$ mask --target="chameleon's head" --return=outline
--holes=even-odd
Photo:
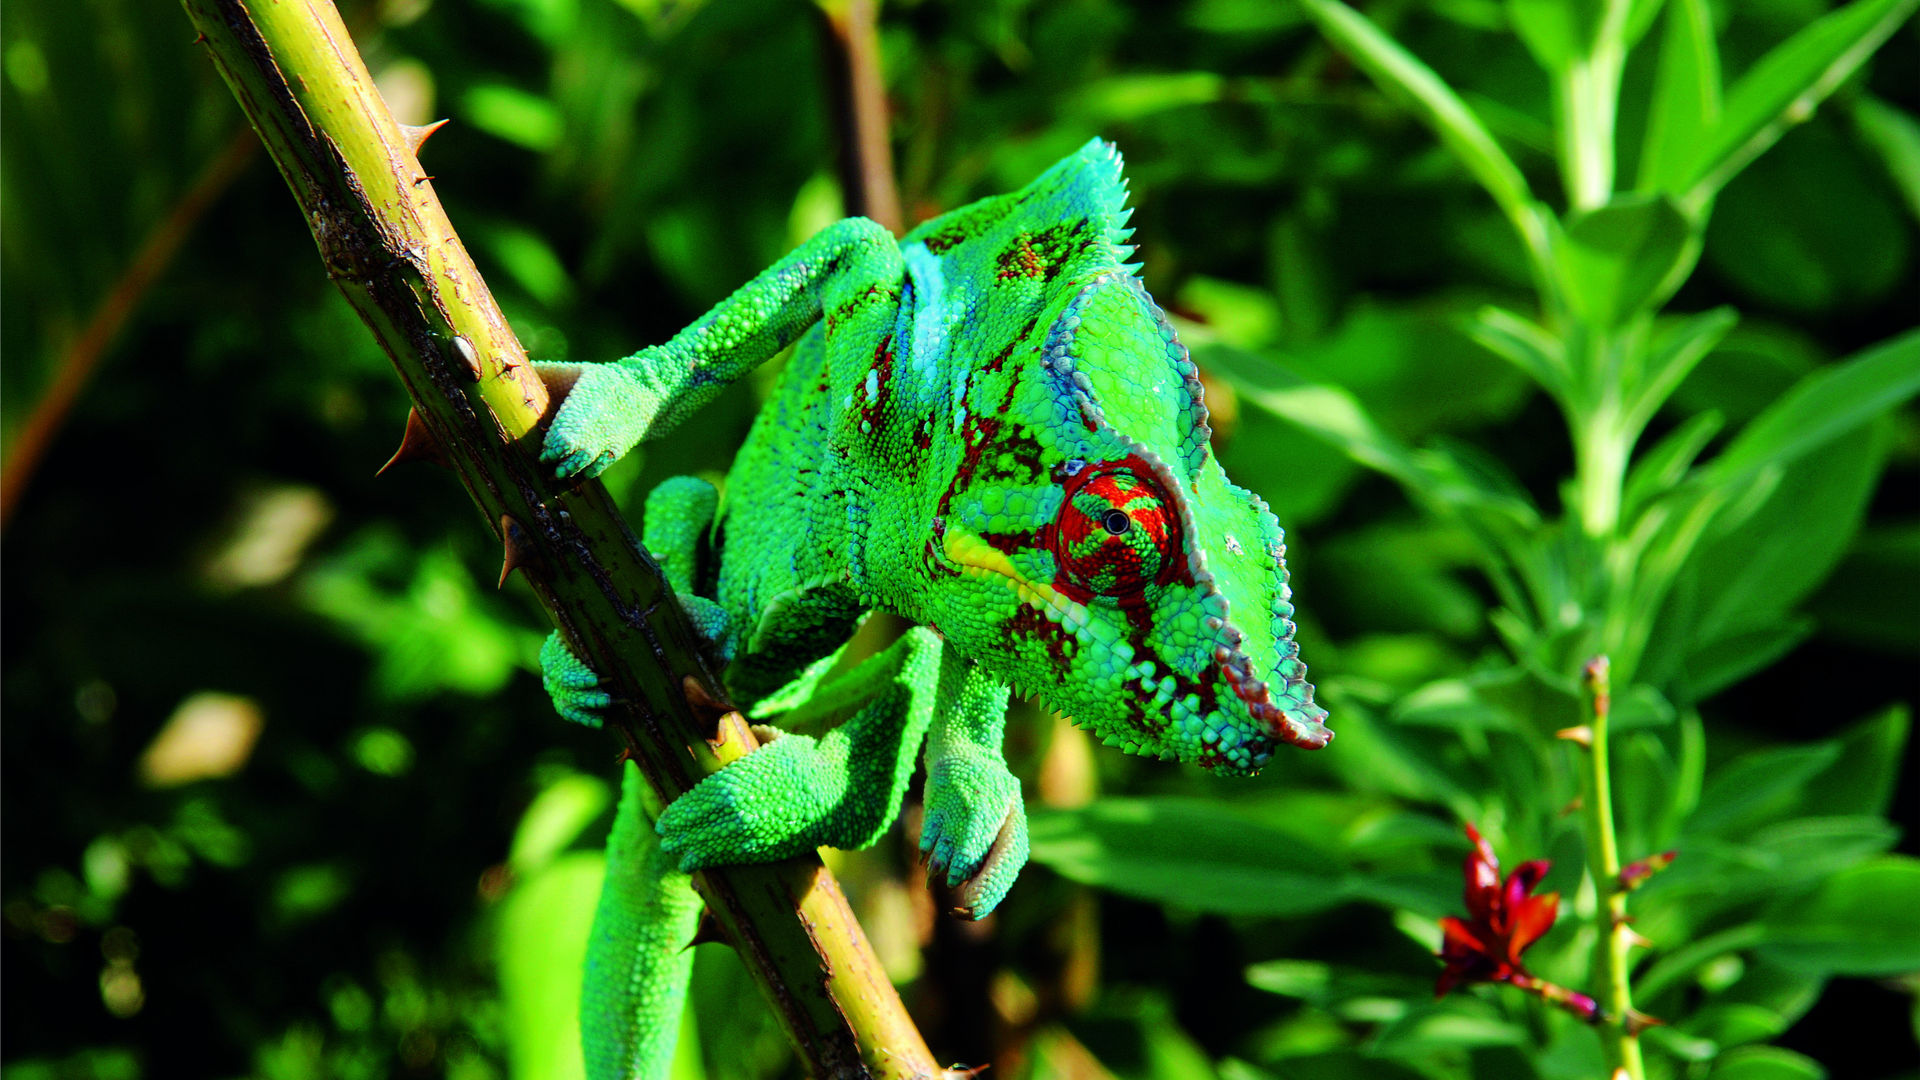
[[[1258,770],[1278,742],[1318,749],[1332,738],[1297,655],[1282,530],[1261,499],[1229,482],[1209,449],[1209,428],[1197,371],[1164,315],[1129,270],[1110,260],[1106,269],[1072,277],[1016,352],[1009,384],[978,371],[969,396],[1008,395],[998,417],[974,409],[963,433],[968,462],[948,492],[927,555],[942,601],[931,615],[967,656],[1127,751],[1243,772]]]

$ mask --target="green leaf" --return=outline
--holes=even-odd
[[[1533,321],[1500,307],[1490,305],[1480,309],[1468,323],[1467,330],[1474,339],[1525,373],[1556,399],[1566,402],[1571,380],[1563,342]]]
[[[1507,13],[1511,25],[1540,66],[1550,73],[1563,73],[1592,50],[1607,5],[1601,0],[1507,0]]]
[[[1845,361],[1822,368],[1807,377],[1744,428],[1725,450],[1705,467],[1705,479],[1713,485],[1732,485],[1767,465],[1784,464],[1888,410],[1900,405],[1920,391],[1920,331],[1911,331],[1873,347]]]
[[[1675,278],[1689,247],[1697,243],[1692,225],[1685,214],[1664,194],[1626,194],[1590,211],[1575,215],[1554,238],[1554,267],[1567,303],[1590,322],[1611,327],[1643,308],[1660,303],[1679,283]]]
[[[1719,344],[1738,322],[1738,313],[1725,306],[1675,321],[1662,323],[1651,346],[1645,372],[1633,390],[1626,422],[1630,431],[1639,432],[1701,361]]]
[[[588,935],[604,873],[604,858],[599,852],[578,852],[565,856],[516,886],[501,907],[497,944],[502,1010],[512,1076],[544,1080],[571,1080],[585,1076],[579,1041],[578,1011]]]
[[[1712,18],[1706,0],[1667,0],[1667,15],[1658,68],[1639,168],[1638,189],[1678,193],[1686,182],[1704,133],[1716,124],[1720,110],[1721,78]]]
[[[1790,968],[1833,974],[1868,977],[1894,976],[1920,969],[1920,861],[1908,856],[1889,855],[1839,873],[1824,883],[1810,898],[1783,905],[1768,918],[1761,954]]]
[[[553,150],[560,144],[563,131],[561,112],[547,99],[503,83],[483,83],[470,88],[462,100],[462,113],[479,129],[528,150],[541,153]]]
[[[1294,916],[1327,909],[1347,899],[1346,872],[1332,857],[1314,848],[1298,837],[1263,826],[1210,801],[1185,798],[1107,799],[1083,809],[1035,811],[1030,823],[1031,858],[1072,880],[1184,909],[1236,915]]]
[[[1768,811],[1789,804],[1800,785],[1830,766],[1840,755],[1840,746],[1831,740],[1809,746],[1765,749],[1749,753],[1725,765],[1708,777],[1697,808],[1686,824],[1689,834],[1726,834],[1767,815]]]
[[[536,872],[569,845],[606,810],[612,798],[608,783],[592,776],[568,772],[544,788],[534,799],[522,816],[513,838],[508,861],[511,869],[522,876]]]
[[[1857,723],[1838,738],[1839,755],[1834,764],[1801,787],[1798,804],[1808,813],[1842,815],[1883,815],[1889,812],[1906,753],[1911,719],[1906,706],[1895,705]]]
[[[1707,1080],[1824,1080],[1827,1071],[1811,1059],[1792,1051],[1773,1046],[1756,1046],[1737,1049],[1719,1056]]]
[[[1623,499],[1623,519],[1630,521],[1635,519],[1643,508],[1670,490],[1682,480],[1700,453],[1723,425],[1723,417],[1718,411],[1707,411],[1691,417],[1634,462],[1627,479]]]
[[[1430,1059],[1434,1054],[1471,1048],[1524,1045],[1529,1040],[1523,1028],[1499,1016],[1492,1007],[1479,999],[1457,996],[1440,1002],[1415,1006],[1398,1020],[1383,1027],[1368,1044],[1367,1049],[1371,1055],[1408,1059]]]
[[[1819,19],[1759,59],[1728,91],[1720,120],[1709,129],[1682,186],[1688,204],[1702,205],[1749,163],[1772,145],[1789,126],[1802,121],[1920,6],[1920,0],[1858,0]]]
[[[1855,537],[1853,546],[1811,600],[1807,609],[1819,622],[1823,635],[1901,656],[1920,655],[1920,622],[1912,614],[1920,609],[1920,522],[1912,521],[1878,527],[1870,525]]]
[[[1546,262],[1547,246],[1543,214],[1518,168],[1493,139],[1472,109],[1422,61],[1410,54],[1369,19],[1338,0],[1300,0],[1326,37],[1350,56],[1381,88],[1404,95],[1446,146],[1493,197],[1540,264]]]
[[[1863,142],[1879,155],[1913,219],[1920,220],[1920,123],[1912,115],[1864,92],[1852,103],[1852,117]]]

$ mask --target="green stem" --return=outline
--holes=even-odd
[[[1594,962],[1602,1007],[1606,1012],[1607,1051],[1610,1069],[1623,1071],[1629,1080],[1642,1080],[1644,1072],[1637,1034],[1627,1026],[1633,1014],[1627,960],[1630,946],[1626,910],[1627,894],[1620,882],[1621,868],[1611,803],[1609,750],[1610,682],[1608,658],[1603,654],[1589,662],[1585,671],[1591,706],[1591,740],[1586,797],[1583,801],[1589,868],[1599,902],[1602,931],[1595,947]]]

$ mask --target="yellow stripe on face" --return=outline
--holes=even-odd
[[[1055,621],[1078,627],[1086,626],[1087,612],[1084,606],[1070,599],[1050,585],[1029,581],[1018,572],[1007,555],[978,537],[960,530],[951,528],[946,531],[943,542],[944,555],[953,563],[971,573],[991,573],[1005,580],[1021,600],[1049,615]]]

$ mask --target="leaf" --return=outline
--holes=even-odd
[[[1468,333],[1478,342],[1522,371],[1558,400],[1566,402],[1571,380],[1563,342],[1533,321],[1500,307],[1490,305],[1480,309],[1467,324]]]
[[[1913,219],[1920,220],[1920,123],[1912,115],[1864,92],[1852,103],[1852,117],[1863,142],[1879,155]]]
[[[1823,368],[1801,380],[1788,393],[1748,424],[1720,455],[1705,467],[1705,480],[1714,485],[1731,485],[1765,466],[1787,463],[1878,415],[1900,405],[1920,391],[1920,331],[1909,331],[1841,362]]]
[[[1832,740],[1804,747],[1773,748],[1751,752],[1727,764],[1708,777],[1698,806],[1686,825],[1689,834],[1726,834],[1777,807],[1788,804],[1798,787],[1833,764],[1840,757],[1841,747]]]
[[[1682,480],[1700,453],[1723,425],[1723,417],[1718,411],[1707,411],[1691,417],[1634,462],[1629,472],[1623,497],[1623,519],[1633,521],[1646,506],[1666,493]]]
[[[1811,636],[1816,626],[1811,619],[1799,618],[1738,631],[1696,645],[1688,652],[1685,663],[1690,692],[1698,699],[1705,699],[1778,661]]]
[[[1554,267],[1567,303],[1590,322],[1603,326],[1613,326],[1643,308],[1657,304],[1678,285],[1675,275],[1695,234],[1688,217],[1664,194],[1627,194],[1614,197],[1607,204],[1576,215],[1554,236]]]
[[[1760,502],[1749,509],[1738,525],[1700,544],[1688,569],[1696,584],[1693,640],[1687,647],[1689,654],[1716,639],[1789,627],[1795,608],[1841,559],[1865,514],[1886,462],[1885,438],[1870,428],[1857,430],[1802,457],[1780,471]]]
[[[606,810],[611,801],[611,792],[606,782],[584,774],[568,772],[540,791],[523,814],[514,834],[508,861],[514,873],[524,876],[537,872],[570,844]]]
[[[1757,1046],[1738,1049],[1719,1056],[1707,1080],[1825,1080],[1826,1072],[1818,1063],[1796,1052],[1773,1046]]]
[[[1709,199],[1750,162],[1773,144],[1790,125],[1801,122],[1920,6],[1920,0],[1858,0],[1819,19],[1761,57],[1728,91],[1719,121],[1709,130],[1680,190],[1689,204],[1698,205]]]
[[[1428,126],[1492,196],[1538,261],[1545,263],[1547,251],[1543,215],[1519,169],[1493,139],[1472,109],[1423,62],[1409,53],[1370,20],[1338,0],[1300,0],[1324,35],[1351,57],[1382,88],[1405,95]]]
[[[1295,836],[1268,828],[1204,799],[1171,798],[1107,799],[1085,809],[1036,811],[1030,822],[1031,858],[1072,880],[1189,910],[1238,915],[1295,916],[1328,909],[1347,899],[1346,871],[1332,858]]]
[[[517,885],[501,907],[497,946],[502,1010],[512,1076],[546,1080],[570,1080],[585,1075],[579,1044],[578,1010],[588,935],[604,872],[604,858],[599,852],[577,852],[563,857]]]
[[[1713,127],[1720,113],[1721,75],[1712,19],[1706,0],[1667,0],[1667,17],[1639,168],[1638,189],[1678,193],[1687,179],[1704,132]]]
[[[1381,1029],[1368,1043],[1366,1049],[1372,1055],[1399,1058],[1426,1059],[1437,1053],[1469,1048],[1524,1045],[1528,1040],[1523,1028],[1502,1018],[1487,1004],[1477,998],[1455,997],[1440,1002],[1415,1006],[1399,1019]]]
[[[1577,61],[1591,52],[1599,32],[1606,5],[1602,0],[1507,0],[1507,13],[1511,25],[1540,66],[1550,73],[1563,73]]]
[[[1920,609],[1920,521],[1876,527],[1870,526],[1856,536],[1852,547],[1809,603],[1809,611],[1820,623],[1822,634],[1900,656],[1920,655],[1920,622],[1912,614]]]
[[[1920,969],[1920,861],[1908,856],[1889,855],[1842,872],[1827,880],[1810,898],[1783,905],[1767,919],[1762,955],[1790,968],[1839,975],[1878,977],[1898,975]]]
[[[1911,718],[1906,706],[1894,705],[1855,724],[1838,738],[1839,755],[1833,764],[1801,787],[1798,804],[1810,813],[1845,815],[1883,815],[1889,812],[1903,762],[1907,762],[1906,750]]]
[[[1645,372],[1633,391],[1626,422],[1629,430],[1637,434],[1702,360],[1719,344],[1738,322],[1738,314],[1733,308],[1724,306],[1662,325],[1651,346]]]

